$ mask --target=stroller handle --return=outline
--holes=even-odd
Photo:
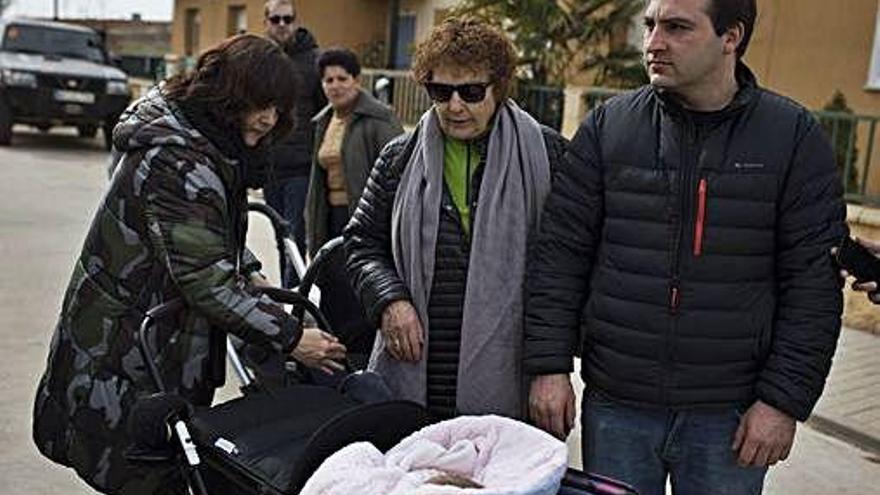
[[[247,210],[263,214],[269,219],[276,233],[281,237],[286,236],[291,232],[291,224],[287,221],[273,208],[263,203],[249,202]]]
[[[319,249],[304,275],[297,290],[302,294],[308,294],[316,280],[321,269],[331,258],[332,254],[338,250],[343,248],[343,236],[338,236],[326,242],[320,249]]]
[[[175,298],[147,311],[135,336],[135,340],[143,361],[144,361],[157,392],[167,392],[166,388],[156,363],[156,356],[148,341],[149,333],[153,328],[156,321],[176,313],[186,307],[183,298]],[[332,330],[326,318],[316,305],[306,297],[296,291],[270,287],[257,288],[262,293],[274,301],[285,304],[290,304],[300,308],[312,315],[320,328],[332,334]]]
[[[329,322],[314,302],[313,302],[297,290],[297,291],[273,287],[262,287],[258,290],[278,303],[289,304],[300,307],[314,317],[318,327],[332,334],[332,329]]]
[[[163,318],[169,314],[175,313],[184,307],[184,303],[182,298],[176,298],[152,308],[146,312],[146,317],[156,320]]]
[[[269,219],[275,238],[276,248],[280,254],[285,252],[285,245],[284,240],[292,233],[292,225],[287,221],[273,208],[263,203],[248,202],[248,211],[260,213]],[[279,259],[279,269],[281,274],[284,274],[286,266],[288,262],[282,254]]]
[[[166,392],[165,386],[157,367],[154,355],[147,340],[148,334],[155,321],[180,311],[185,305],[183,298],[176,298],[152,308],[146,312],[139,329],[135,335],[135,340],[143,361],[158,392]]]

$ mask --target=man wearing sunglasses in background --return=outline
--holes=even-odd
[[[495,413],[525,420],[527,381],[521,371],[523,281],[528,231],[536,226],[543,200],[550,188],[550,169],[563,155],[567,143],[555,131],[540,125],[508,98],[517,56],[508,38],[479,22],[453,18],[436,27],[415,52],[414,78],[425,87],[434,103],[411,135],[405,135],[388,144],[380,156],[345,233],[348,269],[355,289],[372,321],[381,328],[370,361],[371,369],[380,372],[397,397],[423,403],[438,419],[464,414]]]
[[[291,0],[270,0],[265,3],[264,14],[264,23],[266,35],[281,45],[293,63],[299,84],[289,90],[296,94],[294,112],[294,128],[288,137],[277,144],[269,151],[264,192],[266,203],[277,211],[292,225],[295,239],[301,252],[305,254],[305,238],[304,209],[312,161],[313,133],[311,118],[327,104],[316,68],[318,45],[313,35],[299,23],[295,6]],[[290,287],[297,283],[293,267],[288,266],[283,275],[283,286]]]

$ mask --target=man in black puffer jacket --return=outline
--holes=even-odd
[[[279,43],[293,63],[298,84],[289,90],[295,92],[294,127],[289,136],[269,150],[264,192],[266,203],[277,211],[292,225],[294,237],[301,252],[305,254],[305,230],[304,211],[312,160],[313,130],[311,119],[326,103],[316,66],[318,45],[313,35],[303,27],[299,26],[296,9],[291,0],[270,0],[265,3],[264,22],[267,36]],[[288,287],[295,285],[295,275],[292,267],[287,266],[283,275],[283,286]]]
[[[589,114],[573,140],[565,163],[555,175],[529,265],[524,366],[534,377],[529,401],[533,419],[547,430],[563,433],[572,414],[573,396],[568,378],[577,345],[582,347],[582,375],[587,388],[582,411],[584,468],[627,481],[643,493],[662,493],[669,476],[676,493],[760,493],[767,467],[788,456],[797,422],[806,420],[823,389],[839,334],[842,303],[840,285],[827,252],[846,234],[844,201],[829,142],[809,112],[794,102],[760,88],[742,60],[756,17],[755,0],[651,0],[645,13],[644,51],[651,85],[612,99]]]

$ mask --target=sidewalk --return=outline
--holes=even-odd
[[[818,430],[857,446],[880,457],[880,336],[861,331],[843,328],[824,394],[815,408],[808,424]]]

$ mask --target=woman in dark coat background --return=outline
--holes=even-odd
[[[391,109],[360,88],[360,75],[361,68],[357,56],[349,50],[342,48],[331,48],[321,54],[317,63],[323,90],[329,103],[313,120],[316,126],[312,173],[310,179],[306,210],[306,226],[308,251],[313,256],[324,243],[341,234],[359,200],[373,165],[386,143],[403,132],[403,128]],[[333,269],[322,278],[324,290],[322,306],[337,335],[341,335],[355,361],[360,357],[365,358],[373,342],[375,327],[368,322],[344,272],[344,261],[341,256]]]

